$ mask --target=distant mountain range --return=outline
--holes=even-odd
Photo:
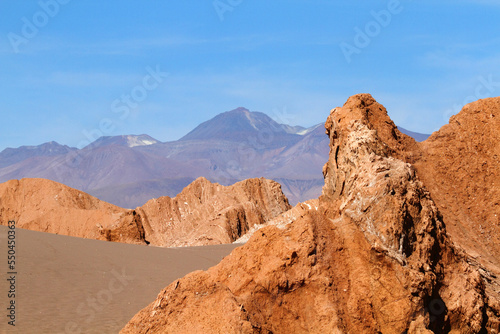
[[[278,181],[292,204],[319,196],[323,184],[322,167],[328,158],[329,142],[322,123],[309,128],[279,124],[263,113],[249,111],[243,107],[221,114],[201,124],[179,140],[170,142],[161,142],[145,134],[102,137],[81,150],[52,142],[36,146],[24,146],[14,149],[8,148],[0,153],[0,182],[27,177],[47,178],[86,192],[103,200],[122,207],[133,208],[140,206],[150,199],[162,196],[174,196],[195,179],[201,176],[225,186],[247,178],[264,177]],[[429,136],[398,128],[420,142]]]
[[[30,158],[35,157],[51,157],[61,155],[77,150],[76,148],[69,147],[65,145],[61,145],[53,141],[36,146],[22,146],[18,148],[7,148],[0,153],[0,168],[6,167]]]

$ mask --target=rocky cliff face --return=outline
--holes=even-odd
[[[479,274],[486,293],[483,298],[488,307],[483,308],[483,318],[489,333],[498,333],[500,324],[500,182],[500,98],[489,98],[466,105],[461,112],[451,118],[449,124],[444,126],[427,140],[419,144],[419,150],[414,156],[414,165],[420,178],[425,184],[443,217],[449,238],[456,248],[467,254],[466,260]]]
[[[472,255],[500,268],[500,103],[500,97],[478,101],[465,106],[461,112],[450,119],[450,123],[421,144],[421,156],[413,163],[420,178],[424,181],[439,209],[443,214],[449,235]]]
[[[224,186],[212,183],[204,178],[198,178],[174,198],[164,197],[150,200],[143,206],[133,211],[138,224],[144,231],[144,240],[152,245],[169,247],[178,246],[188,246],[231,243],[243,235],[256,224],[262,224],[291,208],[288,201],[281,191],[281,186],[276,182],[265,179],[251,179],[239,182],[231,186]],[[124,220],[124,224],[112,228],[109,233],[111,241],[120,241],[121,231],[128,222]]]
[[[136,315],[121,333],[326,333],[498,333],[500,329],[500,299],[496,293],[499,281],[494,271],[483,266],[477,257],[460,244],[460,239],[448,234],[445,224],[447,219],[458,220],[465,225],[471,224],[458,218],[448,218],[455,210],[439,211],[445,200],[434,200],[434,193],[443,191],[439,185],[429,191],[426,185],[429,179],[420,171],[435,168],[426,162],[433,157],[425,152],[426,146],[399,132],[387,115],[386,109],[367,94],[352,96],[343,107],[332,110],[326,122],[327,133],[330,139],[330,157],[324,168],[325,185],[318,205],[295,210],[301,214],[288,224],[265,227],[256,231],[247,243],[234,251],[219,264],[205,272],[195,272],[175,282],[160,292],[156,300]],[[455,196],[454,205],[468,207],[470,201]],[[462,183],[455,180],[457,194],[466,192]],[[468,155],[468,151],[451,149],[455,156]],[[493,156],[490,161],[492,170],[499,172]],[[483,178],[478,178],[482,190],[488,186]],[[470,123],[477,123],[481,118],[471,117]],[[442,173],[455,174],[444,166]],[[478,114],[488,114],[489,110],[483,109]]]
[[[280,185],[274,181],[263,179],[251,179],[226,187],[212,183],[201,177],[187,187],[175,198],[163,197],[151,200],[142,207],[131,210],[123,209],[101,201],[87,194],[55,182],[43,179],[29,179],[15,180],[0,184],[0,220],[5,226],[9,220],[16,219],[17,227],[33,230],[72,236],[129,243],[148,244],[165,247],[230,243],[245,234],[253,225],[264,223],[290,208],[288,201],[281,191]]]
[[[386,109],[368,95],[359,95],[349,99],[343,108],[334,109],[327,120],[326,127],[331,140],[330,158],[324,169],[325,185],[321,202],[326,207],[330,206],[326,216],[338,222],[340,226],[356,226],[355,231],[362,231],[362,238],[368,242],[372,250],[384,255],[384,260],[399,263],[383,273],[395,276],[386,280],[391,287],[385,296],[383,290],[367,296],[373,308],[375,329],[385,332],[401,332],[419,327],[441,332],[455,331],[477,333],[485,329],[498,329],[498,316],[488,316],[498,311],[496,297],[490,301],[480,274],[482,268],[470,262],[470,255],[455,245],[446,232],[443,216],[415,169],[408,161],[419,161],[428,154],[425,148],[397,130],[387,115]],[[393,319],[399,308],[405,310],[397,323]],[[373,265],[366,263],[365,272],[373,272]],[[376,300],[382,297],[385,302],[377,307]],[[457,149],[455,155],[468,154]],[[401,304],[391,306],[391,299]],[[421,169],[433,169],[432,164]],[[463,191],[463,183],[456,186]],[[401,294],[394,294],[398,289]],[[387,314],[384,309],[391,310]]]

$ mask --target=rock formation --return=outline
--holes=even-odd
[[[251,179],[239,182],[231,186],[224,186],[212,183],[206,179],[201,177],[193,182],[174,198],[166,197],[151,200],[141,207],[137,208],[133,213],[139,226],[144,229],[144,240],[152,245],[169,247],[178,246],[188,246],[231,243],[243,235],[255,224],[262,224],[291,208],[288,201],[281,191],[281,186],[276,182],[265,179]],[[123,225],[118,225],[110,229],[108,241],[119,241]],[[125,228],[128,222],[124,221]]]
[[[243,244],[247,242],[257,231],[267,226],[275,226],[283,230],[287,225],[302,217],[306,214],[311,210],[318,210],[318,206],[319,204],[318,199],[313,199],[298,204],[294,207],[289,210],[262,224],[257,224],[252,227],[248,232],[234,242]]]
[[[16,227],[31,230],[92,239],[102,239],[102,231],[120,222],[129,225],[133,223],[131,215],[126,210],[99,200],[85,193],[56,182],[44,179],[27,178],[19,180],[13,180],[0,184],[0,224],[7,225],[7,220],[16,220]],[[120,241],[130,243],[143,243],[136,228],[128,231]]]
[[[401,133],[387,115],[386,109],[367,94],[352,96],[343,107],[332,109],[325,126],[330,140],[330,157],[324,168],[325,183],[318,207],[307,208],[289,225],[268,226],[258,230],[245,245],[236,249],[218,265],[206,271],[193,272],[162,290],[155,301],[138,313],[120,333],[445,333],[500,333],[499,279],[497,273],[494,241],[475,246],[471,241],[462,245],[463,238],[454,230],[462,230],[464,237],[479,224],[488,225],[488,231],[496,232],[495,220],[481,221],[474,215],[484,212],[482,217],[492,219],[498,211],[497,200],[498,188],[493,189],[494,175],[498,173],[498,141],[492,142],[498,132],[498,99],[480,102],[468,106],[445,127],[422,145]],[[474,166],[479,174],[467,175],[459,166]],[[476,138],[470,134],[472,130],[480,132],[483,124],[486,131]],[[463,143],[444,144],[454,138],[466,138]],[[481,243],[485,238],[479,229],[474,235]],[[443,152],[447,152],[453,159],[443,163]],[[448,235],[446,224],[455,224]],[[483,160],[478,157],[485,153],[492,155]],[[474,196],[474,189],[487,192]],[[483,260],[482,249],[488,250]],[[490,261],[488,268],[481,260]],[[452,161],[461,161],[457,167]],[[465,133],[454,134],[459,129]]]
[[[281,191],[280,185],[274,181],[263,179],[250,179],[227,187],[211,183],[203,178],[199,178],[186,188],[175,198],[163,197],[151,200],[144,205],[133,210],[123,209],[99,200],[87,194],[55,182],[43,179],[26,179],[9,181],[0,185],[0,224],[7,225],[8,220],[16,219],[17,227],[33,230],[72,236],[129,243],[148,244],[165,247],[230,243],[243,235],[254,225],[264,223],[290,208],[288,201]]]
[[[425,184],[443,217],[450,238],[456,248],[467,254],[467,260],[479,274],[486,293],[483,297],[484,303],[490,306],[482,308],[484,323],[488,333],[498,333],[500,325],[500,182],[500,175],[500,98],[490,98],[471,103],[465,106],[459,114],[451,117],[450,122],[424,142],[420,143],[418,152],[414,154],[414,165],[420,178]],[[477,304],[481,303],[478,297]],[[477,311],[475,318],[479,316]]]
[[[478,259],[486,266],[492,268],[500,268],[500,98],[490,98],[467,104],[459,114],[452,117],[449,123],[421,144],[420,154],[413,163],[419,176],[426,185],[444,218],[448,233],[455,243],[461,246],[474,258]]]

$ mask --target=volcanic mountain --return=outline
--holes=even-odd
[[[33,147],[22,147],[18,149],[7,149],[0,153],[0,182],[27,177],[49,179],[86,192],[103,200],[122,207],[133,208],[142,205],[152,198],[163,196],[174,196],[190,183],[200,176],[223,185],[229,185],[248,178],[262,177],[271,178],[281,183],[285,194],[293,204],[320,196],[323,181],[321,169],[328,157],[328,139],[323,132],[323,123],[309,128],[280,124],[263,113],[249,111],[243,107],[221,114],[201,124],[178,141],[162,143],[147,135],[138,135],[102,137],[81,150],[51,143]]]
[[[295,208],[290,220],[283,214],[268,225],[256,231],[246,244],[236,249],[218,265],[206,271],[196,271],[166,287],[151,304],[137,314],[120,333],[390,333],[498,333],[500,329],[500,232],[497,178],[499,173],[500,98],[482,100],[468,105],[445,126],[422,144],[400,132],[388,116],[386,109],[366,93],[350,97],[343,107],[332,109],[325,124],[329,140],[329,158],[323,169],[324,185],[318,202]]]
[[[212,119],[201,124],[189,133],[180,139],[180,141],[193,140],[222,140],[236,142],[247,142],[253,140],[258,141],[263,134],[269,136],[268,142],[258,144],[267,144],[266,149],[286,146],[297,141],[299,139],[298,135],[307,133],[307,129],[302,127],[292,127],[277,123],[264,113],[258,112],[251,112],[247,109],[241,107],[234,110],[220,114]],[[260,140],[265,142],[265,139]]]

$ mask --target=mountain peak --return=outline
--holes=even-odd
[[[264,113],[250,111],[242,106],[233,110],[222,113],[201,124],[179,140],[199,140],[220,139],[234,141],[242,141],[246,140],[251,136],[255,136],[257,132],[262,131],[270,130],[274,132],[284,132],[277,123]]]
[[[146,134],[142,134],[140,135],[130,135],[108,136],[103,136],[99,138],[95,141],[88,145],[86,148],[95,148],[99,147],[112,145],[113,146],[123,146],[132,148],[132,147],[152,145],[160,142],[159,141]]]
[[[250,113],[250,110],[244,107],[239,107],[237,108],[227,112],[228,113]]]
[[[235,142],[248,141],[252,138],[256,138],[264,133],[272,133],[277,145],[280,145],[298,140],[300,136],[307,133],[307,129],[299,126],[291,126],[278,123],[264,113],[250,110],[243,107],[238,107],[236,109],[222,113],[203,123],[180,139],[181,141],[190,140],[205,140],[218,139],[227,140]]]
[[[62,155],[77,149],[66,145],[62,145],[54,141],[50,141],[36,146],[21,146],[17,148],[7,148],[0,152],[0,168],[11,165],[24,160],[35,157],[46,156],[45,157]]]

